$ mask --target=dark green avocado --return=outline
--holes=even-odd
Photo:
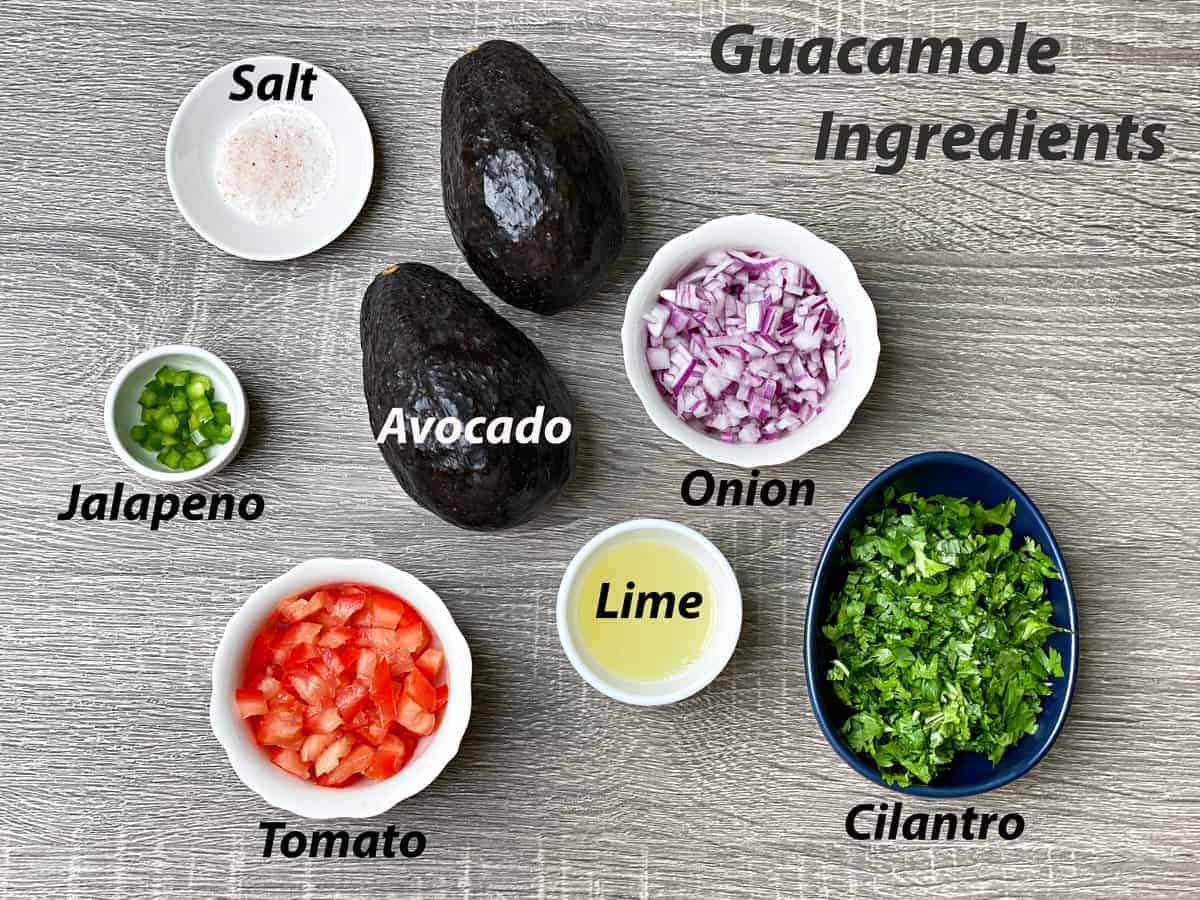
[[[373,434],[378,436],[394,407],[404,410],[406,416],[439,419],[454,417],[465,423],[474,418],[529,417],[542,404],[546,421],[559,415],[573,421],[574,407],[566,387],[534,344],[521,332],[455,279],[428,265],[407,263],[387,267],[369,286],[363,300],[360,318],[364,388]],[[404,489],[416,502],[448,522],[463,528],[485,530],[505,528],[527,521],[552,500],[574,474],[577,441],[573,430],[564,443],[469,443],[465,437],[449,445],[433,440],[400,442],[390,437],[380,445],[383,457]]]
[[[472,270],[491,291],[509,304],[549,316],[584,301],[598,289],[621,250],[627,229],[628,201],[624,173],[610,143],[581,101],[534,56],[519,44],[491,40],[457,60],[447,73],[442,96],[442,178],[444,207],[454,237]]]

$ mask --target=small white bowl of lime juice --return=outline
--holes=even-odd
[[[722,671],[732,655],[740,635],[742,612],[740,588],[733,570],[719,548],[695,530],[673,522],[656,519],[634,519],[606,529],[582,547],[567,568],[557,597],[557,627],[563,648],[576,671],[597,690],[618,701],[636,705],[662,705],[679,701],[700,691]]]

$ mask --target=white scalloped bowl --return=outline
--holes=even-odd
[[[351,93],[329,72],[306,61],[290,56],[260,55],[229,62],[199,81],[179,106],[168,130],[165,154],[166,173],[171,194],[183,217],[200,236],[225,252],[247,259],[270,261],[293,259],[313,253],[341,235],[359,215],[369,194],[374,172],[374,147],[368,122]],[[259,224],[241,215],[223,199],[216,177],[217,160],[227,135],[256,111],[273,104],[299,107],[311,113],[327,128],[334,147],[333,183],[298,218],[273,225]],[[295,64],[316,74],[311,101],[261,100],[257,96],[239,101],[230,100],[231,89],[239,88],[233,73],[245,66],[253,67],[251,74],[256,84],[267,75],[288,78]]]
[[[663,433],[712,461],[750,468],[787,463],[840,436],[874,383],[880,351],[875,310],[849,259],[838,248],[791,221],[753,214],[717,218],[668,242],[654,256],[629,296],[622,332],[623,353],[627,376],[652,421]],[[724,442],[685,423],[672,410],[656,388],[645,352],[646,335],[643,317],[654,306],[660,293],[710,252],[728,249],[759,250],[784,257],[808,268],[845,321],[850,364],[826,394],[824,411],[781,439],[754,444]]]
[[[180,484],[196,481],[214,475],[228,465],[241,449],[248,431],[248,406],[244,391],[234,372],[215,354],[196,346],[180,344],[171,344],[153,348],[139,354],[125,364],[113,380],[106,394],[104,411],[105,427],[110,444],[120,459],[135,473],[162,482]],[[141,422],[140,394],[162,365],[194,371],[209,377],[214,386],[216,399],[227,403],[234,431],[232,439],[228,443],[215,445],[206,464],[190,470],[173,470],[158,462],[156,454],[137,445],[130,435],[131,428]]]
[[[228,622],[213,661],[210,719],[213,732],[224,748],[235,771],[243,783],[271,805],[310,819],[367,818],[381,814],[430,785],[457,753],[470,718],[472,661],[468,645],[442,600],[416,577],[387,564],[373,560],[321,558],[301,563],[256,591]],[[330,583],[349,581],[375,586],[397,594],[422,616],[432,633],[432,645],[444,651],[449,698],[436,732],[418,741],[411,760],[394,777],[381,781],[362,780],[346,788],[322,787],[285,772],[270,761],[237,711],[234,697],[253,638],[278,603],[285,598]]]

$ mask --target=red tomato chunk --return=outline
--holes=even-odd
[[[418,739],[434,733],[448,698],[443,651],[429,645],[432,637],[420,615],[401,598],[383,590],[359,584],[332,584],[283,600],[267,620],[251,645],[241,683],[233,697],[239,712],[273,763],[291,774],[327,787],[345,787],[363,778],[381,780],[394,776],[410,761]]]

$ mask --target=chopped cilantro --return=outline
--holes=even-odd
[[[846,583],[834,598],[824,635],[832,642],[836,656],[826,675],[837,695],[853,712],[841,728],[853,751],[872,759],[888,784],[929,783],[958,751],[976,751],[996,763],[1024,734],[1033,733],[1053,676],[1064,676],[1061,655],[1044,644],[1050,635],[1064,630],[1050,623],[1052,607],[1045,590],[1045,580],[1060,577],[1052,561],[1030,537],[1015,548],[1009,527],[1016,507],[1012,498],[992,508],[965,499],[909,493],[897,498],[892,488],[885,490],[884,509],[851,531],[845,553]]]

